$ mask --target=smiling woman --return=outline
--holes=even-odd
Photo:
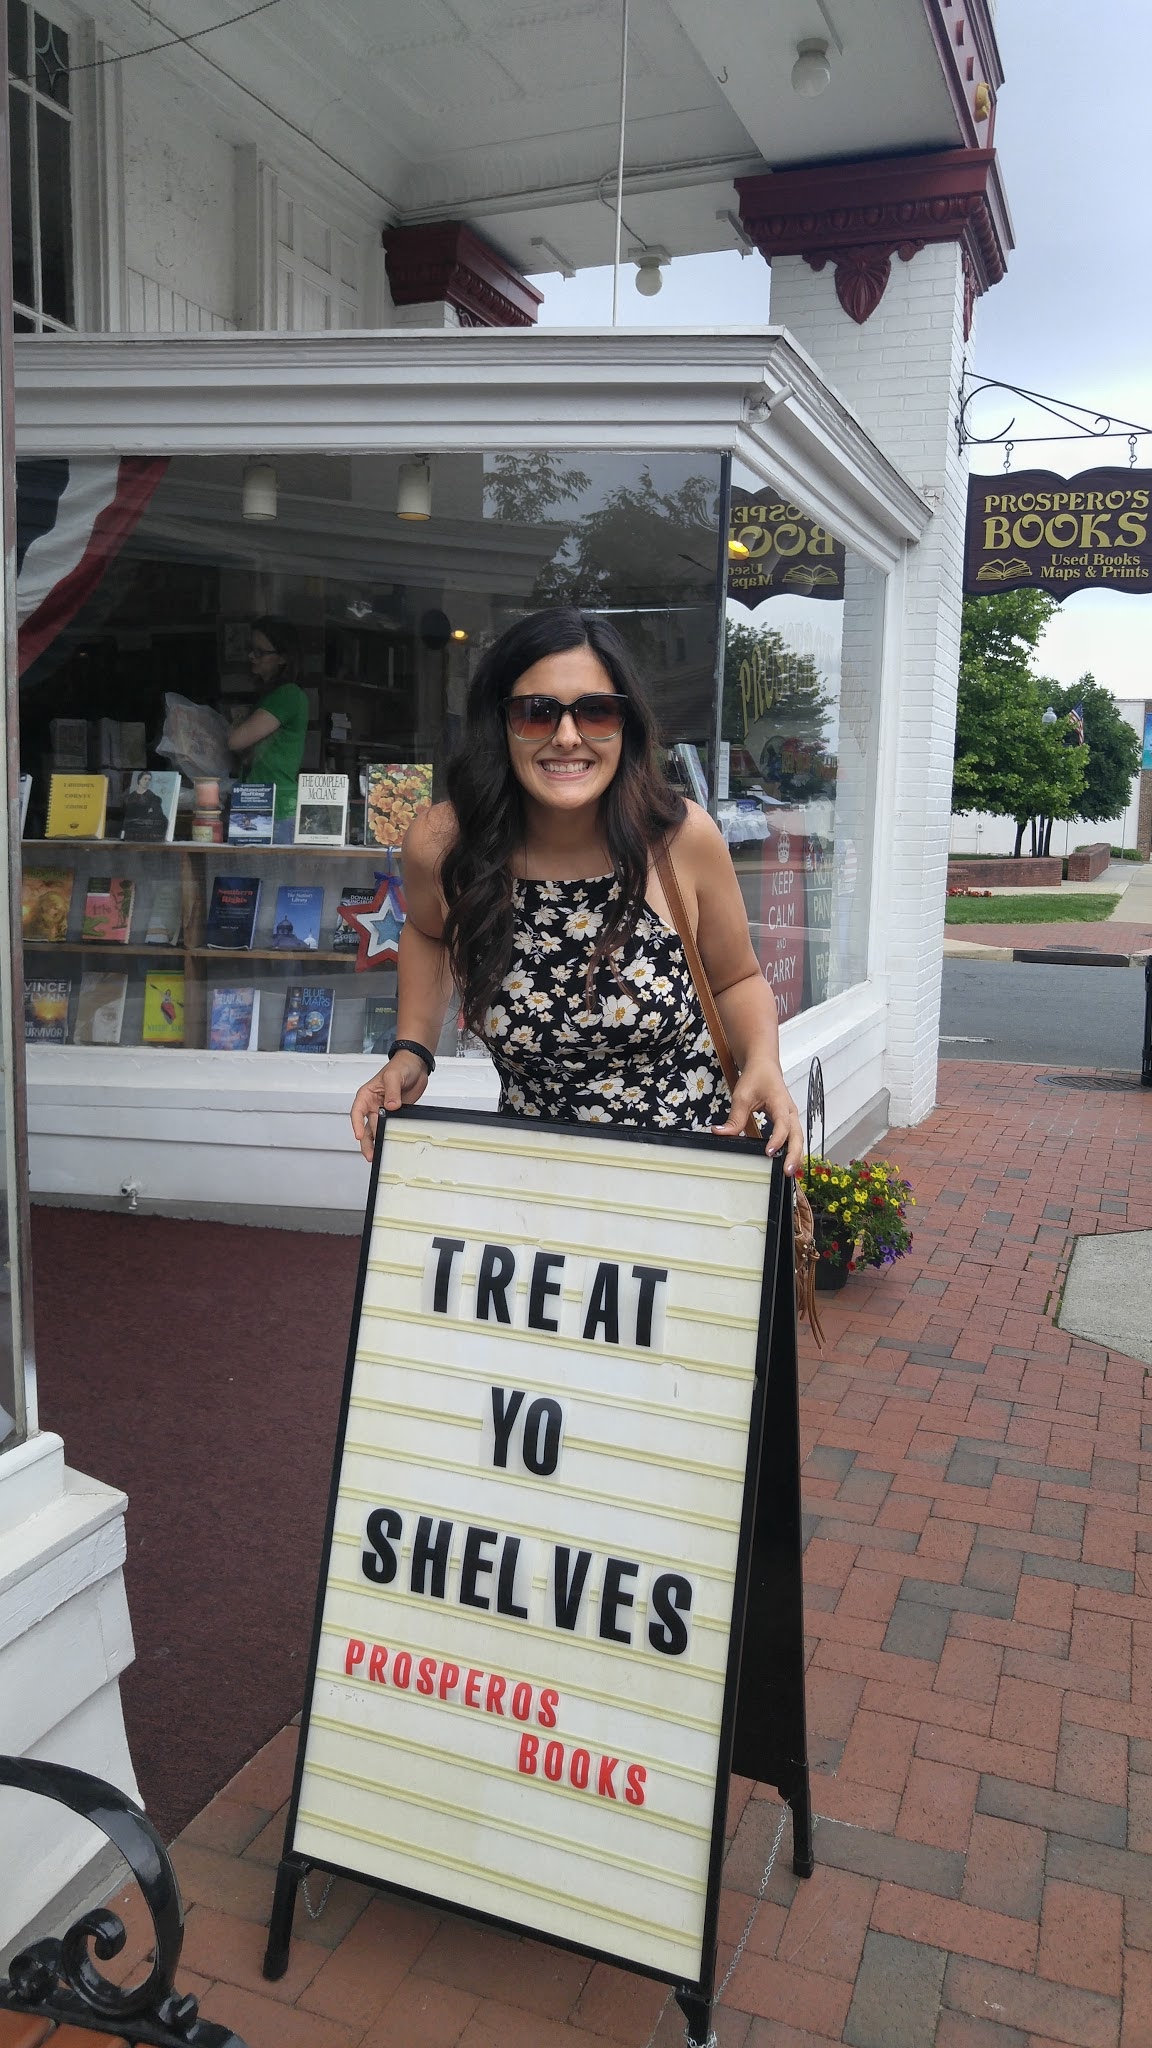
[[[721,835],[706,813],[673,790],[657,763],[653,714],[620,636],[605,619],[561,608],[532,615],[509,630],[480,662],[469,692],[463,745],[448,769],[448,798],[410,828],[404,851],[409,916],[400,942],[398,1036],[387,1064],[355,1097],[351,1123],[366,1157],[371,1157],[378,1114],[420,1099],[434,1063],[431,1054],[454,983],[461,990],[465,1020],[488,1046],[500,1076],[504,1114],[740,1135],[752,1111],[763,1109],[770,1127],[769,1151],[784,1150],[787,1170],[796,1171],[802,1153],[799,1120],[781,1074],[775,1002],[755,959],[737,878]],[[673,866],[741,1074],[730,1097],[658,872],[665,854]]]

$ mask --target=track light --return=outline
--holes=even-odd
[[[244,469],[242,489],[242,518],[247,521],[271,521],[276,519],[278,506],[278,479],[275,465],[265,462],[249,462]]]
[[[396,511],[399,518],[411,521],[423,521],[431,518],[432,504],[432,492],[430,460],[426,457],[417,457],[399,465]]]
[[[828,58],[828,43],[825,39],[809,38],[800,41],[797,46],[797,58],[791,72],[792,89],[804,97],[814,98],[823,93],[831,80],[831,68]]]

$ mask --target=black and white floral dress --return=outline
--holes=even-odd
[[[619,886],[613,876],[575,881],[521,881],[513,884],[514,936],[511,966],[486,1013],[481,1034],[501,1075],[501,1112],[571,1122],[615,1123],[645,1128],[705,1131],[728,1117],[729,1097],[679,937],[650,906],[642,912],[630,941],[612,959],[599,962],[589,993],[586,984],[589,960]]]

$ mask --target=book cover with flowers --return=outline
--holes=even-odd
[[[417,815],[432,803],[433,764],[400,764],[371,764],[367,770],[368,784],[366,818],[366,841],[385,847],[399,847],[409,826]]]

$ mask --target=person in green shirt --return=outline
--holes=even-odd
[[[256,709],[230,732],[227,743],[234,754],[252,753],[246,769],[248,780],[275,784],[274,834],[278,843],[292,843],[298,784],[308,722],[308,697],[297,681],[300,656],[297,630],[289,621],[268,616],[257,619],[251,629],[250,665],[254,682],[262,692]]]

